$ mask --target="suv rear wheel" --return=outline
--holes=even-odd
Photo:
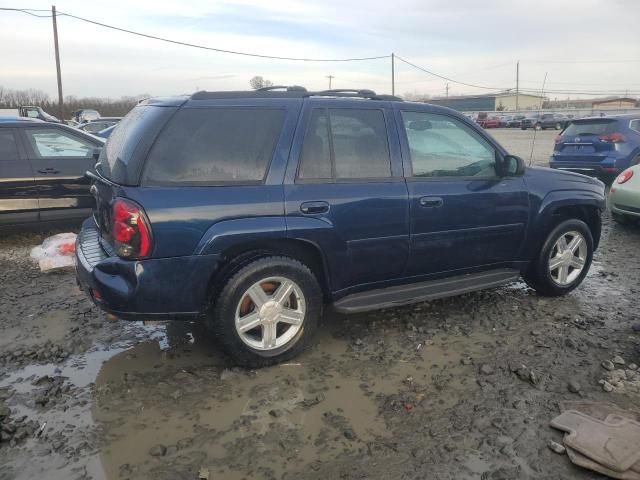
[[[541,295],[550,296],[560,296],[568,293],[577,287],[582,281],[588,272],[593,257],[593,238],[587,225],[577,218],[563,221],[552,230],[542,247],[538,256],[532,263],[528,271],[524,276],[525,281]]]
[[[286,257],[267,257],[256,260],[237,271],[221,290],[212,313],[206,321],[209,328],[214,334],[226,352],[240,365],[251,367],[261,367],[271,365],[295,357],[305,348],[313,336],[322,313],[322,293],[316,277],[309,268],[296,260]]]
[[[539,131],[543,129],[542,125],[540,123],[537,123],[534,125],[534,129]]]
[[[555,130],[561,130],[562,128],[562,124],[558,122],[558,123],[555,124]]]

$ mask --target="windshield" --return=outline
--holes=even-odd
[[[611,120],[595,119],[593,120],[584,120],[572,122],[563,133],[563,135],[570,136],[603,135],[615,132],[616,120]]]
[[[130,185],[137,184],[142,167],[143,157],[159,131],[174,111],[176,107],[165,107],[145,105],[139,105],[134,108],[116,125],[100,155],[98,170],[101,175],[115,183]]]

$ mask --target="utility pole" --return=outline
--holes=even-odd
[[[392,95],[395,95],[395,55],[393,52],[391,55],[391,75],[392,91]]]
[[[64,122],[64,117],[63,96],[62,89],[61,72],[59,52],[58,37],[57,26],[56,11],[56,7],[52,5],[52,18],[53,24],[54,44],[56,65],[57,75],[58,97],[59,107],[59,118],[61,122]]]
[[[517,61],[516,70],[516,101],[515,110],[519,112],[519,60]]]
[[[336,77],[332,75],[329,75],[325,77],[329,79],[329,90],[331,90],[332,86],[332,79]]]
[[[449,83],[447,83],[446,86],[446,102],[445,102],[448,106],[449,90]]]

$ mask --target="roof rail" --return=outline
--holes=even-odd
[[[326,90],[314,92],[309,92],[309,96],[329,96],[353,98],[365,98],[373,100],[398,101],[404,101],[401,97],[390,95],[379,95],[375,93],[375,91],[367,89],[329,89],[331,90]]]
[[[284,90],[288,92],[294,91],[297,92],[307,92],[307,89],[304,87],[295,85],[289,86],[279,85],[277,86],[269,86],[256,89],[256,91],[267,91],[280,90]]]
[[[390,95],[378,95],[374,91],[366,89],[337,89],[317,91],[307,91],[306,88],[299,86],[271,86],[254,90],[244,91],[215,91],[213,92],[201,91],[195,93],[191,96],[191,100],[237,99],[240,98],[302,98],[316,96],[351,98],[363,98],[372,100],[387,101],[403,101],[403,98]]]

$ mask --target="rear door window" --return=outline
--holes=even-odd
[[[78,157],[83,158],[87,158],[92,156],[95,146],[91,143],[72,134],[63,131],[57,128],[25,128],[25,134],[31,146],[36,158]]]
[[[640,133],[640,119],[634,119],[636,120],[631,120],[629,126],[630,129]]]
[[[568,136],[574,136],[603,135],[616,132],[616,120],[608,120],[594,119],[596,120],[580,121],[574,121],[567,127],[563,135]]]
[[[144,177],[144,183],[152,185],[181,184],[204,185],[213,185],[229,183],[261,183],[264,179],[282,129],[286,111],[279,109],[239,108],[185,108],[177,112],[157,140],[148,157]]]
[[[338,180],[387,178],[391,176],[390,154],[385,120],[383,111],[375,109],[315,109],[312,113],[303,144],[298,178],[302,180]]]
[[[0,129],[0,161],[14,161],[18,159],[18,153],[16,141],[15,137],[12,130],[4,129]]]

